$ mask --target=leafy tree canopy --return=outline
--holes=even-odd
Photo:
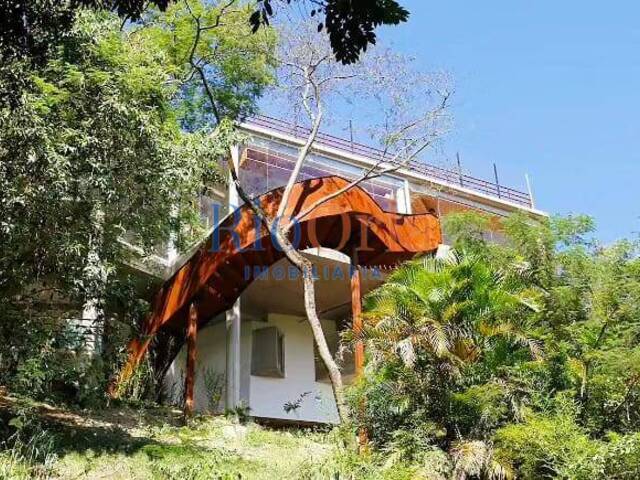
[[[36,0],[32,1],[14,0],[6,0],[1,7],[0,24],[0,54],[3,58],[14,57],[27,57],[40,61],[46,58],[52,45],[54,45],[71,30],[76,12],[82,8],[113,11],[126,20],[138,21],[150,5],[164,12],[173,0]],[[337,60],[347,64],[357,61],[361,52],[366,50],[368,45],[376,42],[375,28],[381,25],[395,25],[407,20],[409,12],[394,0],[326,0],[318,2],[310,2],[310,16],[324,15],[324,21],[319,21],[318,30],[326,29]],[[257,0],[256,8],[249,20],[255,32],[262,25],[268,25],[269,19],[274,13],[275,0]],[[226,3],[230,6],[238,2],[231,0]],[[302,3],[307,0],[295,0]]]
[[[472,213],[454,214],[445,220],[445,228],[456,249],[449,258],[419,260],[408,264],[392,274],[388,282],[368,297],[364,334],[368,355],[366,375],[352,393],[359,424],[366,427],[377,451],[394,452],[389,461],[401,461],[428,466],[437,451],[445,478],[566,478],[577,479],[606,478],[635,479],[640,473],[640,347],[640,242],[626,240],[604,247],[592,240],[593,221],[585,216],[558,218],[538,223],[520,214],[499,222]],[[501,243],[486,241],[488,227],[500,229]],[[426,467],[425,476],[434,475],[434,470]]]
[[[324,22],[320,21],[318,25],[318,30],[326,30],[336,59],[344,64],[351,64],[357,62],[361,53],[367,50],[368,45],[376,43],[375,29],[381,25],[396,25],[406,21],[410,13],[394,0],[325,0],[310,2],[310,16],[324,15]],[[269,25],[269,17],[274,14],[273,6],[276,2],[272,0],[258,0],[258,8],[250,18],[255,32],[263,24]],[[307,0],[293,0],[299,3],[305,3]],[[287,4],[291,4],[292,0],[286,0]]]
[[[193,202],[204,186],[217,180],[217,159],[229,145],[231,131],[222,123],[212,136],[202,122],[188,134],[180,127],[189,118],[190,102],[197,102],[197,93],[189,82],[191,66],[181,57],[194,44],[184,12],[176,9],[160,22],[138,31],[121,32],[118,19],[110,14],[81,14],[70,34],[43,67],[32,68],[16,60],[12,66],[30,79],[30,87],[23,90],[19,109],[0,109],[0,206],[2,246],[0,289],[19,290],[22,284],[50,275],[59,276],[67,286],[78,286],[78,278],[82,278],[92,237],[100,235],[101,258],[107,266],[122,253],[117,239],[130,230],[136,232],[138,243],[149,247],[174,235],[183,241],[184,225],[198,224],[198,206]],[[228,27],[208,33],[206,48],[217,42],[221,56],[208,59],[206,75],[214,79],[216,100],[224,117],[233,117],[247,110],[270,78],[263,45],[252,44],[256,37],[248,36],[247,9],[230,12]],[[203,14],[211,15],[216,9],[200,5]],[[179,33],[165,33],[171,28]]]
[[[0,53],[3,58],[26,56],[40,60],[44,59],[52,46],[57,44],[61,38],[71,32],[76,12],[81,8],[101,9],[115,11],[122,17],[135,20],[140,18],[145,8],[149,5],[155,5],[161,10],[165,10],[171,0],[61,0],[35,0],[31,1],[15,0],[6,0],[2,3],[0,19]]]
[[[37,391],[46,391],[56,379],[66,379],[54,368],[43,368],[43,364],[55,365],[51,357],[37,351],[56,352],[68,339],[59,328],[70,323],[64,319],[77,317],[83,302],[95,298],[101,307],[111,302],[117,304],[128,317],[140,308],[123,303],[136,295],[121,295],[126,286],[127,262],[134,253],[122,240],[140,247],[146,255],[171,239],[180,247],[190,245],[194,237],[203,233],[198,196],[225,179],[218,164],[236,138],[231,120],[250,111],[263,88],[272,81],[269,51],[275,38],[269,29],[252,36],[248,20],[251,11],[245,7],[222,10],[207,2],[193,2],[190,10],[179,4],[169,7],[164,15],[152,16],[139,28],[121,30],[121,19],[113,13],[84,11],[78,14],[72,28],[41,65],[15,59],[6,62],[0,72],[0,88],[12,88],[13,72],[28,80],[16,93],[19,101],[13,106],[0,106],[0,338],[12,351],[0,350],[1,383],[15,378],[21,388],[29,391],[30,379],[39,378]],[[218,116],[201,109],[203,91],[194,74],[197,65],[208,79]],[[14,375],[27,358],[31,359],[23,377]],[[198,32],[195,17],[200,19],[206,30]],[[217,18],[225,25],[213,25]]]

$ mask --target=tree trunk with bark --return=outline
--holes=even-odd
[[[286,235],[277,227],[276,232],[276,239],[283,250],[287,259],[299,269],[302,275],[304,292],[304,302],[307,319],[312,330],[315,342],[320,356],[328,371],[340,420],[343,424],[349,417],[349,411],[345,400],[342,376],[341,372],[329,349],[317,311],[315,292],[315,280],[312,263],[299,252],[291,243]]]

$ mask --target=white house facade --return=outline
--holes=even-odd
[[[301,279],[283,258],[267,267],[240,293],[231,308],[203,322],[195,341],[194,409],[201,412],[220,412],[226,409],[247,408],[250,416],[282,422],[336,423],[338,419],[331,388],[322,364],[318,361],[313,338],[304,310]],[[414,162],[387,175],[368,181],[361,185],[383,210],[403,214],[432,214],[438,217],[450,212],[472,209],[503,217],[516,212],[523,212],[533,217],[545,217],[545,213],[536,208],[530,190],[526,193],[501,185],[419,162]],[[251,195],[259,195],[284,185],[289,177],[298,149],[305,141],[306,130],[266,117],[255,117],[239,125],[250,139],[245,146],[235,148],[231,155],[237,164],[241,183]],[[350,325],[352,308],[352,258],[333,249],[313,248],[303,252],[317,268],[317,307],[330,348],[338,357],[347,381],[354,376],[353,354],[338,351],[339,332]],[[334,175],[351,179],[380,158],[381,153],[375,149],[326,135],[320,135],[300,176],[300,180]],[[203,200],[202,210],[212,228],[240,204],[237,194],[231,185],[228,189],[219,189]],[[183,398],[188,352],[188,341],[173,360],[163,381],[167,395],[176,402]],[[194,252],[177,253],[169,249],[169,254],[159,253],[152,268],[149,262],[136,266],[163,280],[169,279]],[[388,272],[383,266],[359,270],[361,295],[364,295],[382,283]],[[488,235],[499,240],[499,231],[489,231]]]

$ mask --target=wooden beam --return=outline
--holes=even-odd
[[[357,247],[352,250],[351,263],[351,286],[352,308],[352,327],[354,335],[356,339],[354,355],[355,370],[356,380],[362,377],[364,369],[364,344],[361,337],[363,327],[362,316],[362,302],[361,279],[361,273],[358,267],[358,258]],[[360,451],[366,450],[368,443],[368,430],[364,427],[360,427],[358,433],[358,442]],[[364,413],[365,408],[364,397],[359,406],[360,414]]]
[[[242,205],[238,216],[230,215],[216,228],[221,243],[214,248],[213,236],[203,243],[193,256],[166,282],[155,298],[151,313],[145,321],[142,338],[132,340],[128,349],[128,359],[118,378],[108,390],[113,399],[133,373],[150,346],[150,338],[167,326],[177,327],[186,325],[190,302],[210,286],[222,295],[216,295],[199,305],[201,320],[212,318],[230,308],[243,290],[248,286],[253,277],[242,274],[244,267],[256,265],[268,266],[283,258],[285,254],[270,246],[270,234],[265,228],[256,233],[256,219],[247,205]],[[335,241],[340,240],[346,254],[353,242],[341,242],[342,235],[351,230],[335,227],[335,222],[347,218],[354,222],[364,215],[376,220],[366,224],[366,238],[376,238],[376,252],[360,251],[360,263],[364,266],[376,265],[375,257],[383,252],[387,264],[398,263],[416,254],[435,251],[442,240],[438,219],[431,214],[407,215],[382,210],[371,196],[358,185],[335,197],[330,196],[345,188],[350,183],[341,177],[333,176],[299,182],[294,189],[284,217],[295,217],[323,199],[331,199],[308,214],[300,221],[301,238],[321,240],[314,247],[324,246],[335,247]],[[259,201],[269,214],[275,215],[282,196],[282,188],[260,195]],[[267,245],[262,251],[253,248],[257,240]],[[235,274],[230,281],[231,268],[226,266],[233,266]]]
[[[362,304],[361,281],[361,273],[358,267],[357,256],[357,252],[355,249],[352,255],[351,270],[351,292],[352,314],[352,327],[354,335],[357,339],[355,345],[354,358],[356,378],[358,378],[362,375],[364,366],[364,345],[361,339],[358,339],[362,332]]]
[[[110,398],[114,399],[118,398],[126,387],[127,383],[143,359],[149,348],[155,333],[143,335],[141,338],[133,338],[129,343],[127,347],[128,356],[125,364],[117,377],[109,382],[107,389],[107,393]]]
[[[189,309],[187,328],[186,332],[187,354],[185,379],[184,398],[184,413],[185,417],[193,416],[194,406],[195,365],[196,363],[197,350],[196,346],[198,318],[197,310],[195,304],[191,302]]]

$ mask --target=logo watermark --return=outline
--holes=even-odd
[[[243,276],[245,280],[274,280],[278,281],[287,280],[296,280],[301,278],[301,272],[293,265],[277,265],[271,267],[263,266],[245,266],[243,272]],[[335,281],[348,280],[358,268],[350,264],[346,269],[340,265],[324,265],[320,267],[314,265],[312,268],[312,273],[315,280],[331,280]],[[383,280],[382,271],[376,267],[367,267],[369,268],[359,269],[363,279],[376,280]]]
[[[269,242],[269,246],[282,254],[284,249],[277,240],[274,230],[285,224],[289,230],[289,238],[292,245],[296,250],[302,250],[325,247],[319,239],[330,237],[330,248],[337,251],[352,250],[360,253],[373,252],[374,248],[369,245],[370,228],[377,223],[370,215],[341,213],[330,223],[322,223],[322,231],[318,231],[318,219],[311,219],[301,222],[298,218],[289,216],[276,217],[270,224],[270,230],[251,210],[239,208],[235,209],[227,220],[224,207],[216,203],[212,203],[212,223],[215,227],[212,233],[210,251],[216,253],[230,248],[239,253],[248,252],[262,252],[268,250],[264,242]],[[245,279],[297,280],[302,275],[294,265],[276,266],[245,266],[243,274]],[[314,266],[314,278],[321,280],[343,280],[349,278],[355,268],[352,264],[347,270],[343,265],[334,265]],[[367,268],[360,271],[366,278],[382,279],[382,274],[379,268]]]

